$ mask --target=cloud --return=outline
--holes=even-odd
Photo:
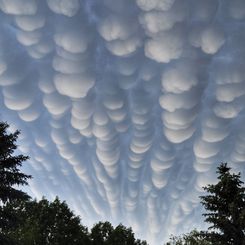
[[[158,0],[149,0],[151,1],[143,0],[136,0],[136,2],[141,9],[145,11],[148,11],[153,9],[157,9],[165,11],[169,10],[172,6],[175,0],[162,0],[164,1]]]
[[[245,5],[243,1],[241,0],[235,0],[230,3],[230,15],[235,19],[241,20],[245,18]]]
[[[185,61],[178,63],[175,67],[171,67],[164,72],[162,76],[162,86],[164,90],[165,91],[171,93],[179,94],[189,90],[194,86],[198,85],[198,80],[196,76],[196,72],[193,68],[192,70],[194,64],[189,64]]]
[[[59,115],[64,113],[68,110],[70,106],[70,102],[69,99],[57,93],[52,93],[44,95],[43,99],[43,103],[44,105],[51,114],[55,115]]]
[[[217,10],[219,6],[219,2],[216,0],[198,0],[192,2],[193,11],[192,12],[192,19],[196,21],[204,22],[211,22],[214,17],[215,17],[216,13]]]
[[[74,17],[72,16],[76,15],[79,10],[80,6],[80,4],[78,0],[60,0],[62,1],[56,0],[47,0],[48,7],[55,13],[57,14],[61,14],[70,17]]]
[[[7,14],[20,15],[35,15],[37,11],[37,1],[35,0],[1,0],[0,2],[0,6],[1,10]]]
[[[175,59],[180,58],[181,55],[183,50],[183,37],[180,30],[173,30],[175,31],[161,32],[156,35],[156,36],[151,39],[148,40],[145,44],[145,55],[151,59],[152,59],[158,62],[167,63]]]
[[[141,36],[138,36],[138,26],[136,20],[131,17],[123,16],[114,15],[110,15],[103,19],[102,19],[98,26],[98,31],[103,38],[105,39],[108,50],[113,54],[117,56],[127,56],[131,54],[136,51],[136,49],[142,45]]]
[[[43,27],[44,27],[45,23],[45,19],[44,16],[38,15],[28,16],[24,15],[26,16],[17,16],[15,17],[15,21],[18,27],[25,31],[29,32],[34,31]]]
[[[80,214],[85,225],[91,225],[99,220],[107,219],[114,224],[121,222],[135,228],[136,234],[154,244],[162,243],[171,233],[182,233],[203,225],[198,197],[203,193],[203,186],[216,181],[215,169],[220,161],[229,162],[235,170],[244,172],[245,146],[244,126],[245,98],[244,62],[245,56],[243,26],[245,9],[244,1],[234,0],[229,3],[215,0],[116,0],[70,0],[56,1],[0,0],[0,98],[1,120],[10,122],[11,130],[22,129],[18,143],[20,152],[31,157],[24,167],[25,171],[33,175],[28,192],[38,198],[44,195],[51,199],[58,195]]]
[[[169,11],[163,11],[155,10],[143,12],[139,17],[139,21],[145,30],[148,35],[150,36],[162,31],[167,31],[173,28],[176,23],[183,21],[186,17],[187,13],[186,14],[185,2],[181,1],[175,1],[174,5],[172,7]]]
[[[75,53],[75,54],[79,53],[83,53],[87,48],[88,42],[87,38],[88,39],[85,35],[85,33],[80,33],[80,31],[79,30],[69,31],[68,29],[68,32],[64,32],[58,33],[54,35],[54,39],[56,44],[61,47],[65,50],[71,53]]]
[[[90,73],[84,74],[85,73],[78,75],[75,74],[71,75],[59,74],[55,75],[54,82],[57,90],[60,94],[68,96],[72,98],[78,98],[85,97],[90,89],[94,86],[94,80],[93,75],[88,74]]]
[[[215,53],[221,48],[225,41],[224,35],[222,31],[220,28],[214,27],[207,27],[206,30],[205,28],[201,34],[201,43],[200,45],[203,51],[208,54],[213,54]]]

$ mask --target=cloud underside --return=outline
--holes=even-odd
[[[181,232],[201,225],[199,212],[200,208],[198,196],[203,193],[202,186],[215,181],[215,168],[220,161],[229,161],[236,170],[244,171],[245,153],[245,51],[244,46],[245,2],[241,0],[225,1],[209,0],[83,0],[48,0],[44,1],[30,0],[0,0],[0,97],[1,119],[10,122],[11,130],[22,129],[18,150],[32,158],[24,168],[35,177],[30,183],[30,192],[37,197],[44,195],[51,198],[57,194],[66,199],[88,225],[106,219],[115,222],[122,222],[133,227],[137,235],[157,244],[169,234]]]

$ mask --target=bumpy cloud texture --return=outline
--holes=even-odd
[[[39,199],[43,194],[52,199],[56,194],[66,200],[88,226],[99,220],[109,219],[113,224],[120,222],[133,227],[137,235],[148,240],[152,244],[159,244],[171,234],[183,233],[195,227],[202,227],[199,200],[204,185],[215,182],[215,168],[220,161],[229,161],[235,170],[244,172],[245,152],[245,58],[244,39],[245,5],[243,0],[224,1],[208,0],[50,0],[44,1],[30,0],[0,0],[0,97],[1,119],[10,122],[11,130],[22,129],[18,150],[32,158],[24,168],[34,177],[27,191]]]

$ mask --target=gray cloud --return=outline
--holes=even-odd
[[[229,161],[234,169],[244,172],[245,150],[244,127],[245,123],[244,36],[245,5],[243,0],[224,1],[204,0],[102,0],[49,0],[45,1],[25,0],[0,0],[0,96],[1,119],[11,124],[11,130],[21,129],[22,133],[18,143],[20,152],[32,157],[23,170],[33,175],[28,192],[39,199],[44,195],[52,199],[57,195],[66,200],[81,217],[84,223],[90,226],[99,220],[109,219],[114,225],[120,222],[133,227],[136,234],[154,244],[161,242],[170,234],[186,232],[193,228],[203,226],[198,196],[203,194],[202,186],[215,182],[215,168],[220,161]]]

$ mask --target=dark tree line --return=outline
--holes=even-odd
[[[17,219],[17,225],[4,230],[4,234],[13,242],[8,244],[25,245],[68,245],[66,244],[75,245],[116,245],[114,244],[123,245],[146,245],[146,242],[135,239],[134,234],[131,228],[127,228],[121,224],[114,228],[109,222],[99,222],[93,226],[89,233],[88,228],[81,224],[80,218],[73,213],[65,202],[61,202],[57,197],[53,202],[50,202],[44,198],[41,201],[33,200],[11,203],[5,207],[13,212]]]
[[[29,158],[23,155],[15,155],[14,152],[17,148],[16,141],[19,135],[19,131],[12,133],[8,132],[8,124],[0,122],[0,245],[7,245],[99,245],[147,245],[146,241],[136,239],[131,228],[127,228],[121,224],[114,228],[109,222],[100,222],[94,225],[91,230],[81,224],[80,218],[73,213],[65,202],[61,202],[58,197],[52,202],[44,198],[39,201],[31,199],[27,194],[22,191],[15,188],[17,186],[26,185],[31,176],[25,174],[20,171],[21,164]],[[217,168],[218,178],[218,183],[214,185],[209,185],[203,188],[208,193],[201,197],[201,203],[207,211],[203,215],[210,226],[207,231],[193,231],[180,237],[171,237],[167,245],[245,245],[245,188],[241,179],[240,173],[234,175],[226,163],[222,164]]]
[[[109,222],[100,222],[93,227],[89,233],[88,228],[82,225],[80,218],[73,213],[65,202],[61,202],[57,197],[52,203],[44,198],[41,201],[33,200],[25,193],[15,188],[16,184],[18,186],[26,185],[28,179],[32,177],[23,173],[19,170],[23,163],[29,157],[22,155],[13,155],[17,147],[16,141],[20,132],[8,133],[8,124],[0,122],[0,127],[0,244],[3,245],[82,245],[146,245],[146,242],[135,238],[134,234],[131,228],[127,228],[121,224],[114,228]]]

